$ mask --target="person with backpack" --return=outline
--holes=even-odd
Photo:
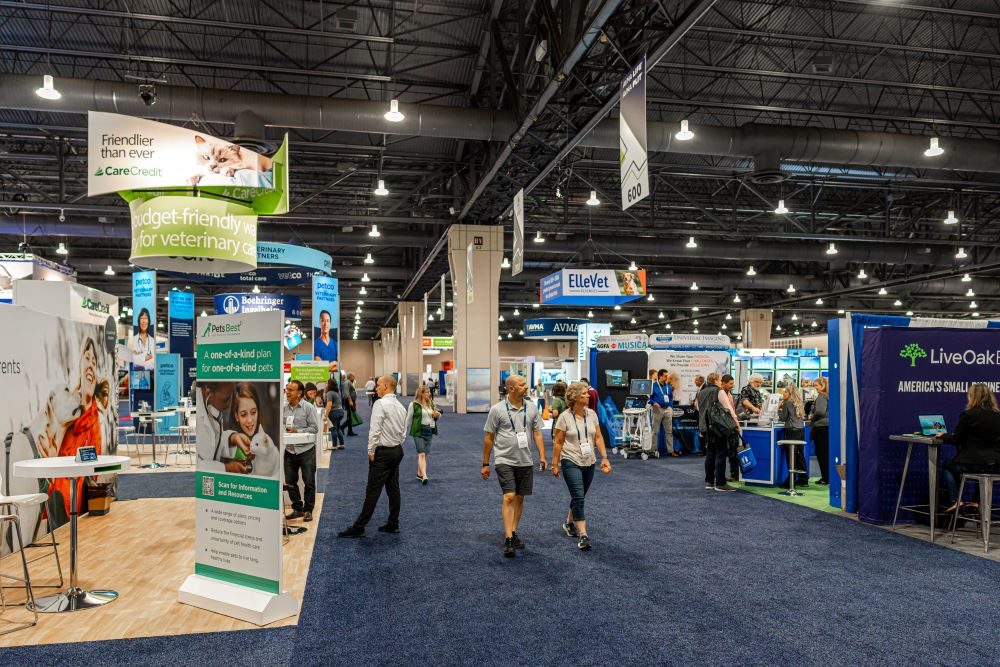
[[[740,428],[731,391],[734,385],[734,378],[728,374],[722,376],[710,405],[706,406],[706,430],[708,434],[708,451],[706,457],[706,489],[711,488],[717,491],[733,491],[737,489],[728,484],[725,474],[726,464],[739,439]],[[709,470],[712,471],[712,482],[709,486]]]
[[[699,435],[705,456],[705,489],[713,489],[715,482],[715,458],[714,450],[710,457],[709,452],[711,448],[710,441],[710,436],[707,425],[707,416],[711,408],[716,402],[719,389],[719,375],[713,372],[708,375],[707,379],[700,387],[695,400],[699,424]]]

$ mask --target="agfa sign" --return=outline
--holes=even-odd
[[[648,349],[648,337],[643,334],[622,334],[624,335],[604,336],[597,338],[595,347],[600,352],[629,351],[644,351]]]

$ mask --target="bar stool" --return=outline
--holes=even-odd
[[[6,513],[0,514],[0,524],[12,523],[17,539],[17,545],[22,563],[22,577],[0,573],[0,578],[4,578],[22,582],[25,588],[27,609],[31,610],[33,614],[33,620],[29,622],[18,623],[13,627],[0,631],[1,635],[32,627],[38,623],[38,613],[33,592],[25,549],[29,546],[24,543],[19,516],[17,512],[19,508],[44,504],[47,498],[46,494],[37,493],[14,496],[0,496],[0,505]],[[3,586],[0,586],[0,620],[5,615],[7,606]],[[52,533],[52,546],[55,551],[55,537]],[[60,569],[60,580],[62,579],[61,566]],[[56,550],[57,563],[58,565],[58,554]]]
[[[794,497],[804,495],[796,491],[795,486],[795,474],[808,474],[809,471],[794,469],[795,461],[795,447],[800,446],[805,447],[806,442],[802,440],[777,440],[779,446],[787,447],[789,480],[789,490],[780,492],[780,495],[785,495]]]
[[[959,502],[961,502],[962,496],[968,482],[976,482],[979,486],[980,492],[979,513],[981,518],[977,519],[966,517],[967,520],[978,524],[982,534],[984,549],[984,553],[988,553],[990,542],[990,534],[992,518],[992,507],[993,483],[1000,481],[1000,474],[974,473],[963,473],[961,477]],[[954,544],[957,526],[958,512],[957,510],[952,517],[951,534],[952,542]]]
[[[141,449],[134,439],[135,435],[135,428],[132,426],[117,426],[119,445],[123,446],[126,453],[130,456],[129,449],[130,446],[135,449],[135,453],[139,460],[139,464],[141,465]]]

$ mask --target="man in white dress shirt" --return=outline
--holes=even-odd
[[[365,535],[365,527],[371,518],[384,487],[389,500],[389,515],[387,523],[377,529],[381,532],[399,533],[400,494],[399,485],[399,467],[403,457],[402,445],[406,436],[405,417],[407,413],[395,395],[397,382],[393,376],[384,376],[377,381],[376,392],[379,397],[372,410],[368,443],[369,467],[365,501],[362,510],[353,525],[338,533],[338,537],[361,537]]]

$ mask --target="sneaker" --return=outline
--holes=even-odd
[[[525,544],[516,531],[512,533],[512,541],[516,549],[525,549]]]
[[[730,491],[737,491],[736,487],[730,485],[727,483],[720,485],[716,485],[714,488],[715,491],[729,492]]]
[[[400,530],[398,525],[389,524],[382,525],[378,528],[378,532],[398,534]]]
[[[583,551],[591,550],[591,544],[587,535],[583,535],[579,537],[578,548]]]
[[[429,479],[426,475],[422,478],[421,482],[424,486],[425,485],[428,483],[428,479]]]
[[[704,487],[707,491],[708,490],[714,489],[714,483],[712,482],[707,481],[704,483]]]
[[[336,535],[340,538],[356,538],[363,537],[365,533],[364,529],[352,526],[340,532]]]
[[[512,538],[506,538],[504,544],[503,550],[503,554],[505,558],[513,558],[516,554],[516,550]]]
[[[562,528],[567,537],[574,538],[580,537],[574,523],[563,523]]]
[[[336,448],[336,449],[341,450],[345,449],[345,445],[343,444],[339,444]]]

